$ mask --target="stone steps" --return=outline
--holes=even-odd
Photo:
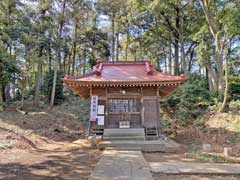
[[[144,152],[176,152],[180,147],[178,144],[170,140],[162,140],[144,141],[133,141],[127,140],[129,141],[122,141],[124,140],[119,141],[113,140],[115,141],[103,141],[98,144],[98,148],[102,150],[105,149],[128,150],[139,149]]]
[[[107,147],[103,150],[123,150],[136,151],[141,151],[141,148],[139,147],[125,147],[119,146],[121,147]]]
[[[103,140],[112,141],[121,141],[131,140],[144,141],[145,139],[145,133],[143,128],[135,128],[123,129],[119,129],[115,128],[117,129],[104,129]]]
[[[134,135],[132,136],[141,135],[139,136],[143,135],[145,136],[144,128],[129,128],[125,129],[115,128],[113,129],[104,129],[104,135],[107,136],[120,136],[118,135],[125,136],[123,135],[128,136]]]
[[[153,136],[148,137],[148,139],[156,139],[154,140],[146,140],[144,128],[131,128],[127,129],[104,129],[103,140],[103,141],[98,144],[99,149],[103,150],[103,149],[124,150],[137,150],[147,152],[174,152],[178,150],[179,146],[178,144],[173,141],[166,139],[167,140],[157,138],[153,135],[157,134],[154,132],[153,134],[149,133],[149,134]]]
[[[114,141],[112,140],[121,141],[131,140],[134,141],[144,141],[145,139],[145,137],[141,136],[120,136],[114,137],[110,136],[108,137],[104,136],[103,139],[106,141]]]

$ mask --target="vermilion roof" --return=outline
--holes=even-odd
[[[140,62],[99,62],[99,63],[96,67],[96,69],[92,72],[83,76],[77,77],[73,77],[65,76],[63,80],[64,82],[81,83],[92,83],[90,84],[99,83],[103,83],[107,82],[107,83],[111,82],[116,83],[138,83],[144,82],[146,83],[157,82],[155,83],[168,82],[182,82],[186,80],[186,77],[182,76],[178,76],[170,75],[156,71],[152,66],[150,62],[151,61],[142,61]],[[146,67],[149,66],[149,68]]]
[[[62,79],[65,85],[73,91],[83,97],[88,97],[90,93],[90,88],[86,88],[89,87],[147,87],[149,86],[156,87],[162,86],[159,89],[159,95],[162,97],[169,95],[175,91],[179,85],[188,79],[184,76],[178,76],[170,75],[156,71],[152,65],[150,61],[125,62],[104,62],[98,62],[95,68],[92,72],[79,77],[74,77],[66,76]]]

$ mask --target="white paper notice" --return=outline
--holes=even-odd
[[[98,105],[98,114],[102,114],[100,115],[104,114],[104,105]]]
[[[104,125],[104,116],[97,116],[97,119],[98,125]]]

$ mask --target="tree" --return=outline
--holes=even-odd
[[[119,18],[121,12],[124,7],[126,7],[126,0],[122,1],[114,0],[99,0],[96,7],[99,12],[105,14],[103,15],[107,15],[110,19],[111,21],[111,38],[112,44],[111,42],[112,49],[111,51],[112,61],[115,61],[115,54],[116,46],[115,41],[116,35],[115,37],[116,31],[116,19]]]
[[[58,63],[59,65],[60,66],[59,62],[60,64],[61,62],[61,51],[60,53],[61,49],[60,50],[61,46],[61,40],[62,34],[64,23],[64,19],[66,4],[66,0],[63,0],[62,5],[61,13],[60,14],[58,28],[59,28],[57,34],[57,44],[56,55],[57,53],[54,67],[54,72],[53,85],[52,90],[50,103],[50,107],[53,107],[54,103],[55,96],[56,84],[57,79]]]
[[[18,35],[19,31],[18,27],[20,19],[18,17],[20,14],[20,10],[16,9],[19,4],[20,3],[16,0],[7,1],[5,0],[0,2],[0,105],[1,103],[2,105],[3,101],[9,100],[10,97],[5,96],[8,94],[9,96],[10,92],[9,83],[15,84],[15,81],[18,76],[19,72],[18,62],[17,62],[16,58],[18,54],[17,42],[19,39]],[[13,90],[13,94],[15,93]]]
[[[63,78],[64,74],[63,71],[58,71],[57,77],[56,84],[55,96],[54,105],[57,105],[62,103],[64,99],[63,90],[63,86],[62,82],[60,78]],[[53,85],[54,71],[55,70],[51,70],[51,71],[47,73],[44,79],[44,83],[42,88],[43,88],[44,93],[46,96],[48,100],[49,103],[51,99],[51,96]]]
[[[201,4],[207,23],[210,33],[213,39],[214,53],[214,62],[209,61],[206,65],[206,67],[212,80],[211,82],[213,87],[213,90],[218,92],[221,98],[224,92],[224,96],[223,104],[221,110],[225,109],[227,99],[228,83],[228,64],[227,66],[228,60],[228,55],[225,55],[225,60],[223,51],[227,52],[228,46],[231,43],[228,43],[232,38],[237,36],[240,32],[237,32],[239,22],[238,18],[239,14],[239,6],[236,2],[224,1],[216,1],[200,0]],[[225,61],[225,76],[226,74],[225,81],[225,86],[224,83],[224,59]],[[224,86],[225,88],[225,94],[224,91]],[[227,54],[229,53],[224,53]]]
[[[44,48],[46,51],[48,47],[47,46],[48,44],[46,43],[47,39],[46,35],[48,31],[48,24],[50,24],[49,19],[52,17],[46,15],[51,8],[51,4],[49,0],[44,0],[46,1],[41,1],[38,5],[38,10],[37,14],[39,14],[39,18],[38,16],[36,20],[36,24],[34,28],[35,28],[37,39],[36,46],[38,50],[37,54],[37,70],[36,77],[34,101],[34,105],[37,106],[39,105],[39,93],[40,89],[41,75],[43,60],[43,54]]]

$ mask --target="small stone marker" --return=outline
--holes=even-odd
[[[212,146],[209,144],[203,144],[202,147],[203,151],[206,152],[212,152],[213,150]]]
[[[102,140],[102,136],[96,136],[95,141],[96,144],[99,144]]]
[[[102,141],[102,136],[98,136],[94,135],[92,136],[88,136],[88,143],[91,144],[92,147],[94,147]]]
[[[95,135],[93,136],[88,136],[88,143],[91,144],[91,147],[95,147],[96,145],[96,136]]]
[[[224,147],[224,155],[225,157],[229,157],[232,153],[232,148],[226,147]]]

